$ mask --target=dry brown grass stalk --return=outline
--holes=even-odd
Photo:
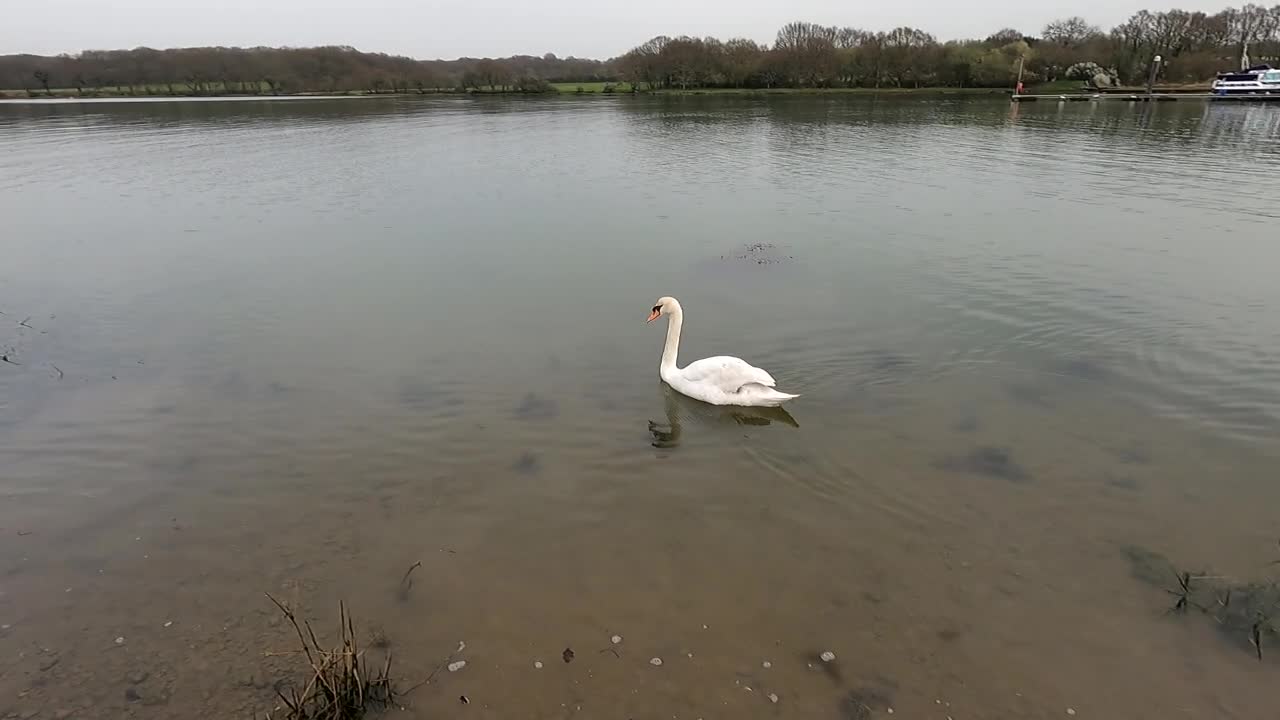
[[[277,694],[282,704],[267,715],[268,720],[358,720],[368,709],[385,707],[393,702],[396,695],[390,678],[391,654],[387,653],[381,667],[375,671],[370,670],[364,651],[359,647],[353,622],[343,602],[339,606],[339,645],[327,650],[319,642],[309,623],[305,619],[300,623],[293,610],[267,593],[268,598],[277,607],[294,629],[312,675],[302,689],[292,686],[277,689]]]

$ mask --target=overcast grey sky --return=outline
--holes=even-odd
[[[0,55],[21,52],[48,54],[93,49],[219,45],[233,46],[338,44],[420,58],[449,58],[553,53],[600,58],[615,56],[653,35],[744,36],[770,43],[778,26],[796,19],[880,30],[902,25],[917,26],[943,39],[984,36],[1006,25],[1033,34],[1049,19],[1078,14],[1107,29],[1140,9],[1161,10],[1177,6],[1215,13],[1229,3],[1166,3],[1137,0],[1086,0],[1038,2],[1023,0],[901,0],[894,2],[855,0],[537,0],[122,0],[4,0],[0,20]]]

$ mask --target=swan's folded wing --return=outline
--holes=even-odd
[[[776,386],[776,382],[768,372],[749,364],[740,358],[728,356],[717,356],[693,362],[681,371],[687,381],[714,386],[727,394],[737,393],[745,385],[756,384],[771,388]]]

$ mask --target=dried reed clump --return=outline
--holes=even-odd
[[[322,648],[307,620],[299,622],[293,611],[268,593],[267,598],[280,610],[296,631],[301,649],[300,654],[304,655],[312,673],[310,679],[300,691],[295,685],[284,690],[277,687],[277,695],[283,704],[267,715],[267,720],[358,720],[368,709],[385,707],[393,703],[396,694],[390,678],[391,656],[388,652],[380,670],[370,671],[364,652],[358,645],[354,624],[344,604],[339,605],[340,645],[331,649]]]

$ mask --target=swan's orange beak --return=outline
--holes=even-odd
[[[660,312],[654,309],[649,316],[646,322],[650,323],[654,321],[660,317]]]

